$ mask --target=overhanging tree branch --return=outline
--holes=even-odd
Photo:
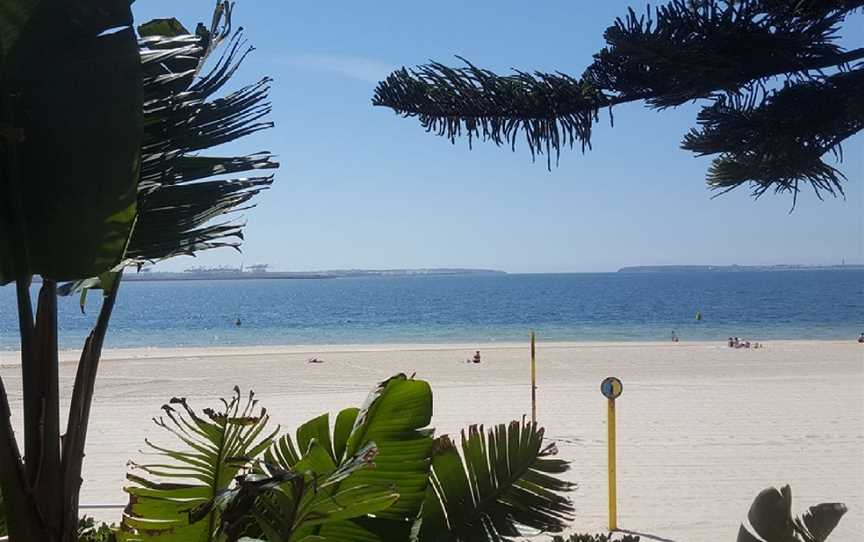
[[[641,17],[631,10],[626,17],[617,20],[605,33],[607,45],[579,78],[560,73],[522,72],[500,75],[465,62],[465,66],[453,68],[436,62],[396,71],[377,85],[372,105],[389,107],[402,117],[416,117],[425,130],[452,140],[466,136],[470,146],[475,138],[514,148],[519,138],[524,137],[533,158],[545,152],[549,168],[553,151],[557,160],[563,147],[579,145],[583,151],[590,148],[593,123],[598,121],[601,108],[614,106],[625,102],[643,101],[652,108],[676,107],[692,100],[714,101],[705,111],[735,103],[752,109],[772,95],[773,79],[785,80],[785,88],[808,84],[821,85],[831,73],[846,73],[854,63],[864,59],[864,48],[845,50],[837,43],[842,23],[850,13],[863,7],[864,0],[675,0]],[[744,154],[716,150],[722,154],[708,174],[709,187],[723,189],[752,183],[757,196],[772,188],[779,192],[797,192],[798,182],[810,183],[817,193],[842,194],[842,175],[821,160],[824,153],[839,150],[839,143],[861,129],[853,122],[845,125],[836,118],[831,121],[841,132],[834,134],[807,128],[803,121],[792,134],[771,134],[768,125],[757,129],[765,137],[762,147],[745,161]],[[775,112],[793,119],[798,115],[786,101],[780,100],[790,111],[774,106]],[[781,150],[766,152],[767,147],[786,139]],[[790,153],[794,140],[808,152]],[[780,168],[780,160],[795,157]],[[819,110],[812,112],[810,120],[820,115]],[[802,142],[820,140],[816,145]]]

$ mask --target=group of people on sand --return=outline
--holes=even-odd
[[[733,348],[753,348],[755,349],[762,348],[761,344],[757,342],[752,343],[748,340],[742,340],[737,337],[729,337],[727,343],[728,347]]]

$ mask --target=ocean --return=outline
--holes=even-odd
[[[752,340],[791,339],[855,339],[864,329],[864,271],[784,271],[780,272],[520,274],[471,276],[424,276],[289,280],[251,280],[126,282],[122,285],[105,348],[390,343],[481,343],[525,340],[532,329],[542,341],[668,341],[673,330],[683,340],[723,340],[732,335]],[[90,293],[85,314],[81,314],[77,295],[60,299],[61,348],[80,348],[100,308],[99,292]],[[18,349],[14,286],[0,287],[0,349]]]

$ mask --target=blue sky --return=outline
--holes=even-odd
[[[786,263],[827,264],[864,261],[864,152],[864,137],[858,135],[844,146],[847,198],[821,201],[804,192],[790,215],[791,197],[767,195],[756,202],[743,190],[712,200],[703,178],[709,161],[678,149],[681,137],[695,123],[696,105],[658,113],[635,104],[617,107],[613,129],[604,114],[596,128],[592,151],[583,155],[579,149],[562,153],[560,165],[547,172],[545,158],[533,163],[524,144],[516,152],[480,143],[470,152],[466,141],[451,142],[425,133],[414,120],[405,120],[370,104],[375,82],[394,68],[436,60],[453,64],[457,54],[489,69],[558,70],[578,76],[603,44],[602,33],[630,5],[643,11],[645,2],[500,1],[374,2],[290,2],[271,0],[239,0],[234,24],[243,26],[256,49],[234,80],[235,87],[267,74],[275,79],[272,94],[276,127],[232,146],[235,153],[266,149],[278,154],[282,165],[274,185],[245,216],[249,226],[243,255],[225,250],[169,261],[159,267],[169,271],[196,265],[235,265],[265,262],[280,270],[307,270],[343,268],[478,267],[520,272],[606,271],[637,264],[763,264]],[[189,28],[210,18],[214,0],[140,0],[134,4],[137,22],[174,15]],[[859,17],[845,29],[845,42],[860,48],[864,31]]]

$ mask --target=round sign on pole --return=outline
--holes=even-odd
[[[623,385],[619,379],[615,377],[608,377],[602,381],[600,389],[602,394],[609,399],[613,400],[620,396],[623,390]]]

